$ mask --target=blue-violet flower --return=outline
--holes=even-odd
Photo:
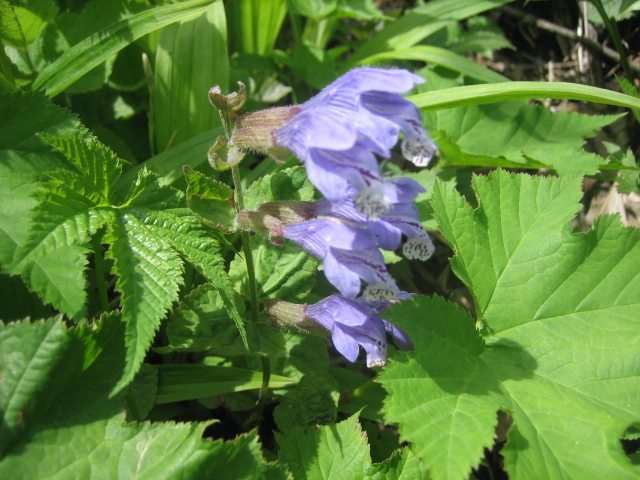
[[[313,98],[299,106],[299,112],[285,125],[272,132],[274,144],[288,149],[305,162],[309,178],[325,197],[334,202],[341,200],[348,183],[363,195],[366,201],[356,201],[356,207],[364,213],[371,214],[388,208],[388,200],[385,195],[375,154],[387,158],[391,156],[391,148],[397,143],[399,132],[403,132],[402,152],[404,156],[418,166],[426,166],[437,148],[422,126],[419,108],[399,95],[410,91],[415,85],[425,82],[422,78],[406,70],[391,70],[376,68],[358,68],[349,72],[338,79]]]
[[[383,257],[377,247],[377,240],[373,232],[356,226],[349,222],[335,218],[318,218],[308,221],[284,226],[283,237],[294,241],[311,253],[323,259],[325,276],[345,297],[354,298],[361,292],[361,279],[368,283],[366,291],[370,292],[369,299],[383,299],[397,296],[399,290],[386,268]]]
[[[400,347],[413,350],[413,345],[405,332],[377,316],[378,310],[362,299],[350,299],[337,295],[332,295],[313,305],[306,306],[305,316],[315,321],[331,333],[334,346],[349,362],[354,362],[357,358],[359,351],[359,345],[363,347],[367,355],[367,363],[369,367],[386,365],[387,356],[386,332],[390,333]]]
[[[403,254],[410,259],[427,260],[433,253],[435,248],[429,236],[420,223],[418,211],[413,201],[419,193],[425,192],[423,187],[413,180],[405,177],[400,177],[392,179],[385,180],[383,185],[387,196],[391,201],[391,207],[377,218],[373,219],[361,213],[356,209],[354,199],[356,192],[353,187],[348,187],[343,197],[340,201],[333,203],[324,198],[317,201],[315,211],[317,215],[336,217],[354,223],[364,225],[376,235],[379,247],[386,250],[396,250],[400,245],[403,233],[408,238],[403,247]]]

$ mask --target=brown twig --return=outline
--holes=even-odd
[[[621,59],[620,55],[616,50],[600,45],[596,42],[588,38],[579,35],[572,30],[545,20],[537,18],[533,15],[523,12],[515,8],[507,6],[503,6],[500,10],[506,14],[520,19],[527,24],[532,24],[541,29],[549,31],[566,38],[579,42],[594,52],[620,63]],[[633,61],[629,61],[631,69],[636,73],[640,74],[640,64]]]

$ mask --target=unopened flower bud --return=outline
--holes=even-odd
[[[246,149],[270,155],[277,160],[283,159],[292,154],[289,150],[280,146],[276,146],[272,134],[273,130],[277,129],[285,125],[300,112],[300,106],[289,106],[287,107],[277,107],[259,111],[240,117],[236,122],[234,131],[231,137],[231,141],[241,149]]]
[[[316,217],[315,210],[315,202],[299,201],[284,201],[280,202],[267,202],[258,207],[257,211],[262,212],[277,218],[287,224],[299,223]]]
[[[254,232],[271,237],[279,237],[283,236],[285,228],[285,224],[277,218],[262,212],[250,211],[240,211],[235,218],[235,223],[239,229]]]
[[[265,307],[271,318],[272,325],[277,327],[286,329],[292,327],[304,332],[308,330],[317,329],[319,325],[314,321],[306,317],[306,304],[294,304],[278,299],[269,299],[266,303]]]
[[[227,95],[223,95],[219,86],[212,87],[209,92],[209,99],[214,106],[220,110],[228,112],[233,112],[237,111],[243,107],[247,97],[246,94],[246,88],[242,82],[238,82],[239,88],[238,92],[233,92]]]

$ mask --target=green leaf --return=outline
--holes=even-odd
[[[75,45],[53,63],[45,68],[36,79],[33,86],[33,90],[44,89],[48,96],[52,97],[63,91],[81,77],[129,44],[146,34],[187,17],[201,12],[211,4],[211,0],[194,0],[186,2],[156,7],[121,21],[116,24],[89,37]]]
[[[136,421],[140,422],[146,419],[156,402],[158,389],[158,370],[152,365],[144,363],[127,389],[127,405],[126,416],[128,421]]]
[[[109,393],[122,374],[125,363],[124,326],[117,314],[101,318],[96,326],[66,330],[60,321],[0,325],[2,372],[11,372],[12,379],[21,379],[17,383],[3,382],[14,392],[7,397],[2,393],[3,402],[9,397],[9,410],[3,410],[3,429],[17,419],[21,436],[10,442],[0,465],[0,477],[19,480],[85,478],[209,478],[286,479],[287,475],[282,467],[265,463],[262,458],[256,432],[241,436],[230,442],[202,440],[205,423],[124,423],[124,392],[109,398]],[[28,406],[23,415],[14,410]],[[28,397],[26,404],[20,405]]]
[[[36,38],[41,32],[49,21],[54,18],[57,12],[57,7],[52,0],[36,0],[22,1],[8,0],[0,4],[0,38],[3,43],[19,49],[26,49]]]
[[[115,185],[121,174],[121,161],[111,150],[94,138],[68,137],[64,138],[53,136],[49,134],[41,134],[43,139],[60,151],[77,168],[79,175],[74,175],[75,184],[66,186],[81,194],[97,206],[109,206],[115,202],[114,193]],[[61,181],[71,180],[67,174]],[[50,176],[56,178],[55,173]]]
[[[200,273],[204,278],[215,286],[228,313],[233,319],[247,349],[249,347],[243,319],[239,312],[234,299],[235,293],[232,287],[231,282],[224,266],[224,261],[218,244],[209,233],[193,216],[181,214],[177,211],[171,212],[156,212],[148,218],[148,222],[153,224],[155,229],[163,235],[170,242],[174,249]]]
[[[262,203],[276,201],[310,201],[314,199],[314,189],[313,184],[309,181],[304,168],[300,167],[294,167],[264,176],[254,182],[245,192],[245,208],[248,210],[256,210]]]
[[[229,30],[233,32],[237,51],[244,54],[249,53],[266,56],[272,52],[288,10],[287,6],[288,0],[237,0],[226,5],[230,26]]]
[[[159,372],[157,404],[159,404],[210,397],[216,395],[239,391],[258,389],[262,387],[263,372],[224,366],[193,364],[167,364],[156,366]],[[269,388],[276,389],[285,387],[295,384],[298,380],[271,374],[269,382]]]
[[[338,7],[338,0],[288,0],[289,8],[291,12],[314,19],[320,19],[329,15]]]
[[[148,7],[141,2],[129,2],[125,0],[95,0],[87,3],[80,13],[66,12],[58,16],[48,27],[41,40],[29,51],[36,69],[40,71],[55,61],[71,48],[87,38]],[[116,56],[112,54],[103,62],[85,74],[65,90],[69,93],[84,93],[99,89],[106,83],[111,73]]]
[[[338,0],[337,14],[341,17],[358,18],[369,20],[374,19],[381,19],[385,17],[372,0]]]
[[[439,110],[456,107],[525,99],[566,99],[587,101],[631,108],[640,109],[640,100],[631,96],[608,90],[589,86],[562,82],[504,82],[502,83],[463,86],[422,93],[407,97],[423,111]]]
[[[483,339],[474,328],[474,320],[465,312],[437,297],[403,302],[382,315],[407,332],[415,343],[415,353],[402,353],[379,378],[389,395],[385,404],[386,420],[398,423],[402,438],[413,443],[415,452],[423,458],[434,479],[464,478],[494,441],[497,410],[507,411],[513,421],[502,454],[511,479],[557,478],[637,478],[638,472],[625,457],[618,439],[640,414],[640,370],[634,360],[640,355],[640,307],[637,296],[640,241],[638,230],[623,227],[616,217],[601,217],[586,234],[572,234],[568,223],[579,207],[581,177],[545,178],[496,172],[487,177],[473,177],[480,207],[474,211],[459,195],[438,183],[432,201],[440,229],[454,251],[452,269],[468,286],[474,297],[479,318],[487,325]]]
[[[194,170],[186,164],[183,168],[186,181],[187,181],[187,204],[197,217],[205,224],[215,228],[225,228],[229,231],[234,230],[234,226],[235,210],[233,204],[233,190],[227,185],[221,182],[209,178],[203,174]]]
[[[372,465],[366,435],[362,430],[356,414],[340,423],[318,427],[296,427],[287,431],[285,435],[276,433],[276,439],[280,447],[280,461],[289,467],[295,480],[326,480],[330,479],[353,480],[371,479],[382,480],[392,480],[427,479],[427,474],[421,469],[419,460],[407,449],[397,452],[386,462]]]
[[[284,400],[275,409],[273,413],[275,421],[280,431],[285,433],[294,427],[301,427],[320,424],[325,425],[335,422],[337,415],[337,404],[340,394],[337,382],[327,373],[312,372],[303,376],[294,389],[285,393]]]
[[[126,191],[129,187],[131,183],[135,182],[140,171],[144,169],[148,170],[162,177],[164,184],[172,184],[177,180],[184,178],[183,167],[185,165],[195,168],[203,164],[207,163],[207,158],[206,153],[209,149],[216,138],[223,134],[222,126],[196,136],[180,144],[130,168],[125,171],[118,182],[118,191]]]
[[[455,1],[443,0],[435,0],[419,6],[406,13],[399,19],[388,25],[361,46],[343,65],[340,71],[345,72],[357,64],[369,64],[369,57],[384,52],[409,48],[419,43],[427,37],[453,22],[474,16],[484,11],[498,7],[509,2],[511,0],[459,0]]]
[[[640,0],[622,0],[620,4],[619,9],[618,18],[621,18],[628,13],[640,10]]]
[[[230,316],[217,289],[210,284],[204,284],[186,296],[171,317],[166,330],[169,341],[168,346],[160,351],[200,351],[211,350],[222,353],[241,354],[252,353],[264,355],[283,355],[285,351],[285,343],[282,333],[275,331],[267,325],[249,323],[245,325],[247,340],[249,347],[248,352],[239,330]]]
[[[555,169],[559,174],[565,174],[578,170],[591,175],[596,173],[604,162],[602,157],[582,150],[584,139],[594,136],[596,131],[616,120],[620,116],[592,116],[571,112],[560,112],[554,113],[543,107],[518,101],[488,105],[471,106],[426,113],[425,120],[440,151],[444,166],[470,166],[481,165],[486,167],[545,168]],[[427,80],[433,79],[433,75],[427,75]],[[487,142],[486,138],[493,138],[493,142]]]
[[[216,108],[211,105],[207,96],[209,89],[216,85],[220,86],[224,94],[228,93],[229,83],[229,68],[226,19],[223,2],[208,3],[212,4],[198,15],[173,24],[162,30],[156,51],[154,87],[153,91],[155,135],[157,150],[161,152],[222,124]]]
[[[0,384],[0,408],[3,413],[3,420],[0,426],[0,457],[24,436],[23,424],[30,422],[31,418],[39,413],[38,408],[37,396],[44,386],[48,378],[53,375],[56,364],[64,353],[68,340],[65,334],[65,328],[59,317],[54,320],[31,323],[26,321],[5,325],[0,322],[0,370],[3,374]]]
[[[308,373],[317,372],[326,372],[329,367],[329,357],[326,344],[323,338],[307,334],[288,332],[284,332],[284,336],[286,341],[286,349],[288,355],[280,357],[270,357],[272,372],[289,377],[299,379]]]
[[[509,79],[487,68],[483,67],[477,63],[447,49],[433,46],[419,45],[408,48],[395,50],[388,52],[382,52],[371,56],[358,63],[367,64],[372,64],[383,63],[392,60],[409,60],[420,61],[442,66],[452,70],[457,71],[471,78],[487,83],[493,83],[508,82]]]
[[[268,238],[253,236],[250,241],[255,265],[255,272],[259,299],[279,298],[289,301],[304,300],[314,286],[319,260],[292,242],[287,242],[281,245],[273,245]],[[238,253],[230,266],[229,274],[237,289],[248,294],[249,290],[247,272],[243,256]]]
[[[170,307],[178,298],[178,288],[182,281],[182,263],[166,239],[133,213],[122,213],[111,223],[104,240],[111,245],[105,256],[115,261],[112,270],[118,277],[115,288],[121,295],[122,319],[126,322],[127,368],[123,377],[116,387],[116,391],[130,383],[142,363],[162,318]]]

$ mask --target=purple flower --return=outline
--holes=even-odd
[[[349,299],[335,294],[313,305],[308,305],[305,310],[305,316],[315,321],[331,333],[334,346],[348,361],[353,362],[358,358],[359,346],[363,347],[367,355],[367,363],[369,367],[386,365],[387,357],[386,332],[389,332],[400,346],[407,349],[413,349],[413,345],[407,334],[402,330],[377,316],[379,310],[373,307],[371,303],[358,299]],[[385,307],[381,304],[376,304],[380,309]]]
[[[407,240],[403,248],[403,252],[407,258],[412,259],[426,260],[431,257],[435,248],[429,236],[420,223],[417,209],[413,202],[419,193],[424,192],[424,188],[412,179],[401,177],[384,181],[383,186],[385,193],[391,204],[388,210],[373,219],[359,212],[356,207],[358,192],[352,187],[347,188],[342,199],[334,204],[325,199],[321,199],[317,202],[315,211],[317,215],[331,216],[359,224],[364,224],[376,235],[379,248],[387,250],[395,250],[400,246],[402,234],[406,234]]]
[[[358,207],[371,205],[373,210],[387,209],[378,165],[374,154],[387,158],[391,156],[391,149],[397,142],[400,130],[404,133],[402,148],[403,155],[418,166],[426,166],[437,148],[422,126],[420,111],[415,105],[399,96],[411,90],[416,84],[425,82],[422,78],[406,70],[390,70],[375,68],[360,68],[351,71],[338,79],[313,98],[300,106],[300,111],[285,125],[272,132],[275,145],[287,148],[306,163],[309,178],[325,197],[334,202],[340,200],[348,183],[361,192],[370,201],[356,204]]]
[[[378,249],[376,237],[371,231],[359,228],[349,222],[334,218],[318,218],[304,222],[285,226],[283,237],[294,241],[311,253],[323,259],[325,276],[345,297],[354,298],[361,292],[361,279],[367,282],[371,297],[382,299],[396,296],[399,290],[386,268],[382,255]]]

